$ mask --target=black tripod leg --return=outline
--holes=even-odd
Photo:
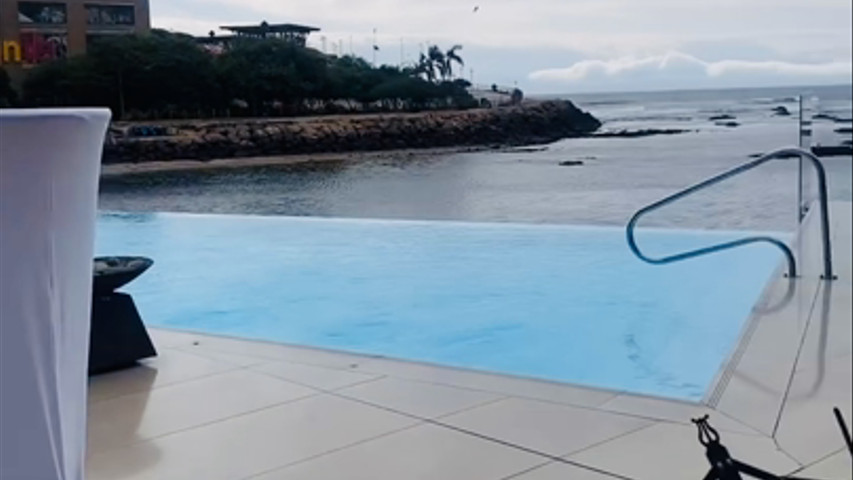
[[[780,477],[754,467],[735,460],[734,463],[735,467],[741,472],[747,475],[751,476],[760,480],[784,480],[780,478]]]
[[[851,438],[851,434],[847,427],[844,417],[842,413],[839,408],[835,408],[834,413],[840,428],[846,444],[852,457],[853,455],[853,438]]]
[[[712,468],[712,470],[708,472],[708,473],[704,478],[703,480],[719,480],[714,470]]]

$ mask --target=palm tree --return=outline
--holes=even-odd
[[[455,45],[444,54],[445,62],[445,70],[447,71],[448,77],[453,78],[453,63],[457,63],[460,67],[464,67],[464,61],[457,52],[463,48],[462,45]]]
[[[446,81],[452,79],[453,75],[453,63],[461,66],[465,65],[463,59],[459,56],[458,51],[462,49],[462,45],[455,45],[445,53],[436,45],[430,45],[425,55],[421,52],[418,62],[412,71],[415,75],[425,77],[430,83],[435,83],[440,79]]]
[[[427,81],[434,83],[436,78],[435,71],[435,66],[430,58],[425,55],[421,52],[418,63],[412,71],[418,76],[425,76]]]
[[[439,75],[442,79],[446,79],[448,77],[447,62],[444,52],[436,45],[431,45],[428,50],[427,56],[434,69],[438,71]]]

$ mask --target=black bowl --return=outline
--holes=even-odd
[[[97,295],[109,294],[129,283],[141,275],[153,265],[153,260],[143,257],[97,257],[94,259],[93,282],[93,293]]]

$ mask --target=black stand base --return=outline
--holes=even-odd
[[[89,375],[96,375],[134,366],[138,360],[155,356],[157,353],[146,331],[132,298],[128,294],[118,293],[93,297],[91,324],[89,361]]]

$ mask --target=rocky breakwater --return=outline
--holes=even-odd
[[[114,135],[105,147],[104,163],[124,163],[171,160],[202,160],[301,154],[370,151],[466,146],[514,146],[547,143],[564,138],[584,136],[596,131],[602,124],[596,118],[567,101],[535,102],[517,107],[458,111],[380,114],[278,119],[149,122],[144,125],[145,130],[164,133],[156,136],[137,137],[128,132],[139,131],[141,124],[116,124],[113,128]]]

